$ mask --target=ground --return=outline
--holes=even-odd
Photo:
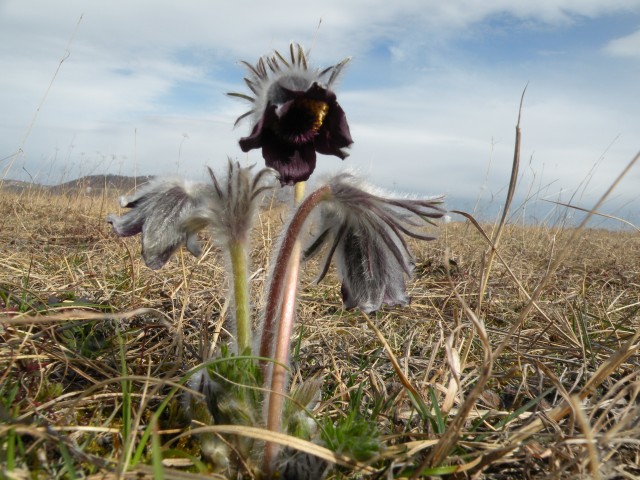
[[[356,417],[364,429],[333,448],[354,462],[331,469],[329,478],[362,478],[365,464],[373,478],[440,475],[461,478],[636,478],[640,473],[640,358],[637,338],[640,326],[640,234],[630,230],[575,229],[565,224],[506,224],[495,256],[477,227],[458,217],[429,231],[438,235],[437,241],[411,244],[416,262],[413,279],[408,282],[411,306],[387,308],[369,316],[342,309],[339,284],[333,271],[317,286],[313,281],[319,270],[313,261],[304,265],[292,352],[292,387],[318,377],[322,393],[313,413],[321,425],[341,425]],[[40,191],[0,192],[0,411],[0,473],[6,478],[146,477],[213,478],[206,460],[201,462],[199,441],[188,433],[191,427],[176,386],[187,371],[228,341],[228,306],[224,256],[205,238],[204,254],[196,259],[183,250],[161,270],[153,271],[143,266],[138,238],[116,239],[105,219],[107,212],[119,212],[115,191],[92,192],[74,189],[64,193]],[[253,308],[258,319],[278,233],[288,217],[285,205],[267,204],[258,217],[251,256]],[[492,239],[496,225],[481,224]],[[358,447],[374,441],[370,451]]]

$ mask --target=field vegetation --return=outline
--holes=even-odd
[[[453,222],[439,225],[436,242],[412,244],[417,264],[408,288],[411,306],[386,308],[370,315],[342,309],[339,283],[332,269],[320,285],[313,283],[319,269],[313,263],[303,268],[292,351],[291,380],[293,388],[314,377],[322,394],[312,412],[325,438],[318,450],[293,438],[282,440],[291,455],[324,455],[328,478],[424,478],[437,475],[455,478],[638,478],[640,474],[640,343],[640,237],[634,229],[607,230],[571,227],[560,222],[533,225],[505,222],[476,224],[474,217],[453,214]],[[71,187],[67,192],[23,189],[0,191],[0,474],[4,478],[226,478],[210,471],[184,405],[185,374],[228,343],[229,291],[221,252],[205,237],[204,253],[197,259],[181,252],[160,271],[149,270],[139,256],[139,238],[118,239],[105,221],[106,213],[119,211],[116,190],[107,188],[97,193]],[[289,217],[287,204],[267,202],[259,214],[250,260],[252,309],[259,313],[264,306],[264,287],[278,233]],[[258,435],[239,428],[220,426],[212,435]],[[258,473],[241,469],[240,475],[250,479]]]

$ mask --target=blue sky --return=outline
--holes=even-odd
[[[27,0],[0,0],[0,174],[5,178],[33,179],[48,184],[88,174],[179,174],[199,179],[205,166],[222,167],[229,156],[245,163],[263,163],[259,152],[241,153],[236,141],[248,132],[248,123],[232,128],[235,119],[247,106],[223,94],[229,91],[244,91],[242,59],[254,63],[261,55],[287,48],[291,40],[305,45],[315,66],[328,66],[349,55],[353,58],[336,91],[346,112],[355,142],[348,160],[320,156],[318,175],[351,167],[382,187],[421,194],[447,193],[451,208],[471,209],[480,197],[479,208],[489,210],[502,202],[509,176],[517,111],[522,89],[528,84],[522,119],[521,199],[529,193],[528,215],[542,218],[547,208],[542,199],[571,201],[589,208],[640,148],[640,0],[442,1],[423,0],[294,2],[289,0],[220,2],[200,0],[168,3],[149,0],[104,2]],[[634,170],[624,179],[603,211],[638,222],[640,170]],[[69,53],[45,97],[46,91],[67,48]]]

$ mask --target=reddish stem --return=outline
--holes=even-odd
[[[288,268],[298,236],[306,219],[315,206],[329,197],[330,193],[330,186],[323,186],[308,196],[298,208],[287,229],[277,258],[271,279],[265,312],[259,355],[264,358],[271,358],[275,330],[274,326],[276,317],[279,311],[284,288],[286,284]]]
[[[281,431],[282,412],[286,383],[286,368],[289,358],[289,346],[294,320],[294,314],[301,248],[298,237],[304,223],[312,210],[320,203],[330,197],[330,187],[324,186],[313,192],[298,208],[287,230],[277,258],[272,277],[268,296],[260,349],[260,357],[271,357],[274,340],[274,325],[276,316],[280,313],[275,349],[270,382],[268,376],[264,375],[268,393],[267,402],[267,429],[276,432]],[[280,445],[268,441],[265,446],[264,471],[268,478],[271,474],[274,462]],[[263,374],[268,370],[263,367]]]

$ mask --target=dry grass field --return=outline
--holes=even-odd
[[[414,244],[415,276],[408,284],[411,306],[384,309],[370,316],[342,309],[340,286],[332,270],[319,286],[312,282],[319,271],[315,264],[304,265],[292,352],[292,385],[313,377],[322,378],[322,398],[313,413],[322,427],[358,418],[357,427],[330,448],[343,456],[327,478],[425,478],[431,476],[486,479],[529,478],[640,478],[640,343],[640,234],[630,231],[576,230],[554,225],[526,226],[506,225],[496,255],[490,258],[490,245],[474,225],[455,215],[454,222],[439,225],[436,242]],[[224,478],[208,471],[183,410],[179,384],[185,373],[227,340],[228,289],[221,253],[208,243],[199,259],[181,252],[160,271],[151,271],[141,261],[139,238],[117,239],[104,219],[107,213],[120,211],[113,192],[93,196],[4,191],[0,199],[0,478]],[[283,207],[269,207],[260,212],[251,260],[252,307],[258,313],[264,304],[263,289],[277,235],[287,216]],[[482,225],[491,238],[493,225]],[[369,442],[376,454],[366,456]]]

